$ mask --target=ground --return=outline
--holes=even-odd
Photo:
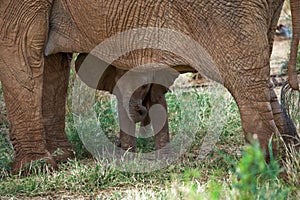
[[[17,176],[10,176],[7,164],[11,161],[12,152],[4,138],[0,136],[0,199],[134,199],[276,199],[300,199],[300,155],[296,153],[290,154],[290,162],[281,164],[287,172],[284,182],[280,175],[281,169],[277,162],[273,162],[269,165],[265,164],[263,156],[255,142],[250,146],[245,146],[238,110],[233,100],[226,91],[205,80],[193,80],[191,74],[181,76],[172,89],[174,93],[168,93],[167,98],[169,104],[171,137],[174,138],[179,130],[185,130],[186,127],[196,133],[194,140],[187,152],[176,162],[164,168],[145,173],[133,173],[120,171],[111,164],[95,161],[83,147],[74,124],[74,115],[70,105],[72,98],[69,98],[66,131],[71,141],[76,148],[77,158],[59,166],[59,170],[55,172],[50,172],[40,167],[40,163],[33,163],[32,168],[33,174],[27,177]],[[112,141],[118,131],[118,126],[114,120],[116,110],[111,97],[103,93],[98,93],[94,107],[102,124],[101,128]],[[279,75],[288,58],[290,40],[281,38],[275,38],[274,49],[271,59],[271,74],[275,76]],[[7,133],[7,125],[2,94],[0,89],[0,122],[2,126],[1,133]],[[285,6],[279,23],[290,27],[289,7]],[[139,140],[140,149],[144,148],[152,144],[154,140]],[[178,93],[174,92],[179,87],[189,92]],[[196,104],[182,107],[183,102],[192,102]],[[221,121],[224,122],[222,127],[213,126]],[[213,134],[216,130],[222,134]],[[198,84],[197,89],[191,86]],[[203,156],[197,158],[199,153]]]

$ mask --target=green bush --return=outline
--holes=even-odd
[[[289,188],[283,186],[279,179],[279,175],[281,171],[279,164],[274,158],[271,152],[270,161],[269,165],[266,163],[264,154],[261,150],[258,142],[253,142],[252,145],[247,145],[243,153],[242,159],[238,162],[236,170],[237,179],[233,186],[238,189],[238,193],[239,199],[260,199],[264,200],[267,199],[287,199]]]

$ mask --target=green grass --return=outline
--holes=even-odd
[[[6,178],[9,174],[9,172],[10,168],[8,164],[12,161],[13,151],[13,150],[9,144],[6,137],[2,134],[0,132],[0,179],[2,179]]]
[[[9,163],[12,161],[13,151],[13,150],[10,144],[9,143],[7,138],[4,133],[7,132],[8,128],[4,106],[3,102],[4,102],[3,96],[3,92],[0,84],[0,179],[2,179],[6,178],[9,174],[9,172],[10,168],[8,164]]]
[[[182,127],[181,121],[183,117],[181,107],[184,99],[194,99],[197,105],[193,105],[192,109],[198,109],[200,124],[195,140],[186,155],[182,157],[180,161],[160,170],[147,173],[132,173],[118,171],[115,167],[104,160],[100,162],[92,159],[82,159],[89,156],[81,142],[75,129],[72,128],[72,112],[68,113],[67,120],[67,133],[76,148],[77,154],[80,160],[71,160],[65,164],[61,164],[59,171],[51,172],[46,168],[41,169],[36,165],[36,173],[26,177],[9,175],[9,169],[7,165],[11,160],[11,150],[4,139],[4,137],[0,137],[2,146],[1,153],[4,157],[1,161],[2,165],[0,189],[0,197],[32,197],[43,196],[60,197],[64,195],[74,198],[80,197],[105,199],[238,199],[269,199],[276,195],[276,199],[291,199],[300,194],[296,184],[299,184],[299,168],[293,164],[300,161],[299,154],[293,154],[294,162],[286,164],[290,172],[290,182],[284,183],[278,176],[282,168],[275,161],[266,166],[263,156],[256,143],[245,148],[242,158],[238,155],[239,149],[244,145],[237,106],[232,99],[221,96],[217,98],[212,96],[212,91],[206,91],[202,88],[202,91],[192,91],[188,93],[182,93],[178,96],[173,93],[166,95],[169,103],[171,136],[175,136]],[[210,125],[214,119],[211,115],[215,99],[225,103],[223,108],[226,112],[225,121],[219,141],[204,160],[198,160],[194,158],[197,154]],[[104,95],[94,107],[103,123],[102,128],[105,134],[113,140],[118,130],[118,125],[115,121],[115,111],[110,102],[110,98]],[[139,141],[140,148],[145,147],[144,141]]]
[[[277,199],[298,199],[300,192],[300,153],[293,152],[289,155],[290,159],[281,166],[273,159],[269,165],[265,163],[263,155],[256,142],[245,146],[238,109],[233,99],[222,89],[217,87],[212,89],[193,89],[189,91],[183,91],[168,93],[166,97],[168,102],[170,129],[171,137],[175,138],[178,132],[188,130],[195,131],[195,139],[185,154],[176,162],[162,169],[150,172],[140,173],[123,172],[116,169],[114,163],[110,163],[105,160],[95,161],[86,149],[79,137],[79,133],[74,124],[74,114],[70,109],[72,101],[68,100],[68,107],[66,133],[75,147],[77,158],[59,166],[59,170],[54,172],[47,168],[43,168],[39,165],[32,166],[34,173],[26,177],[17,175],[12,177],[8,167],[13,155],[12,150],[6,139],[0,133],[0,199],[13,197],[22,198],[46,197],[59,198],[65,197],[72,198],[113,199],[214,199]],[[119,126],[115,119],[116,109],[110,98],[107,94],[97,93],[93,109],[96,113],[104,134],[112,141],[116,143]],[[153,139],[138,140],[138,147],[141,152],[153,150]],[[207,143],[208,152],[204,158],[195,159],[203,149],[207,136],[214,137],[219,141],[215,144]],[[284,168],[288,172],[284,182],[280,175]],[[219,131],[220,135],[210,132]],[[223,126],[215,126],[222,122]],[[192,106],[186,102],[193,102]]]

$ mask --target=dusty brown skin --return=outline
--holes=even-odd
[[[282,6],[284,0],[226,0],[217,1],[207,0],[185,1],[171,1],[167,0],[157,1],[142,0],[132,1],[105,1],[101,0],[91,1],[78,0],[75,5],[72,0],[45,0],[38,1],[2,0],[0,8],[0,74],[11,129],[10,136],[16,152],[16,156],[11,168],[15,172],[31,161],[46,157],[48,162],[54,166],[61,160],[69,156],[71,146],[67,141],[64,130],[64,114],[68,71],[66,54],[71,52],[88,53],[99,43],[117,33],[134,28],[149,27],[169,28],[187,35],[202,45],[215,62],[220,74],[221,81],[234,97],[238,105],[246,138],[256,133],[263,149],[267,149],[268,141],[273,134],[296,135],[287,126],[287,119],[283,118],[279,103],[270,86],[270,58],[273,42],[273,36]],[[167,52],[145,49],[128,55],[114,62],[114,66],[126,70],[152,61],[161,62],[173,67],[188,66],[201,70],[201,66],[195,66],[183,59]],[[293,50],[294,56],[299,39],[299,11],[298,16],[293,15],[295,24]],[[56,160],[51,154],[57,147],[65,149],[65,153]],[[299,0],[291,0],[292,9],[294,13],[299,10]],[[295,69],[292,62],[290,69],[291,73]],[[172,41],[180,46],[180,40]],[[183,47],[184,52],[189,51]],[[51,56],[45,57],[44,53]]]

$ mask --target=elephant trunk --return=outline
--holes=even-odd
[[[290,60],[288,66],[288,74],[290,87],[295,90],[299,90],[299,86],[297,76],[296,67],[297,59],[298,49],[300,34],[300,1],[298,0],[290,0],[292,17],[293,33],[292,43],[291,47]]]

